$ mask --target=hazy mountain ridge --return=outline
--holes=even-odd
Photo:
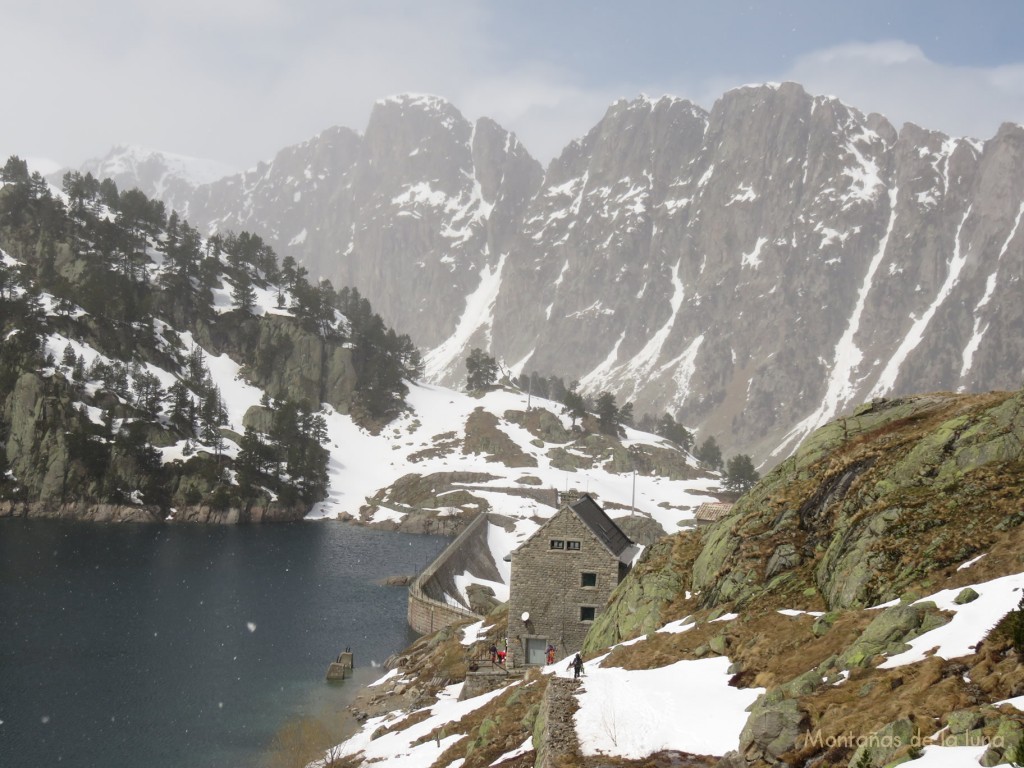
[[[233,169],[226,164],[214,160],[198,158],[131,145],[119,145],[114,147],[104,156],[88,160],[77,170],[83,174],[89,173],[98,179],[110,178],[122,189],[139,188],[147,197],[160,199],[171,209],[180,209],[188,205],[189,199],[196,187],[213,182],[233,173]],[[66,168],[46,175],[55,186],[60,187]]]
[[[1024,128],[1008,124],[987,142],[955,139],[908,124],[898,131],[887,121],[789,84],[739,88],[725,94],[709,111],[671,97],[616,102],[589,135],[571,143],[544,173],[512,136],[486,118],[471,126],[450,104],[432,97],[403,96],[378,102],[364,135],[335,128],[302,145],[283,150],[271,165],[197,189],[185,210],[200,227],[255,229],[322,277],[357,286],[390,322],[427,349],[428,376],[453,385],[464,378],[463,360],[472,346],[486,347],[516,371],[552,372],[636,402],[636,413],[667,411],[733,450],[776,460],[794,449],[800,438],[853,403],[889,394],[938,389],[974,391],[1018,386],[1024,357],[1024,309],[1018,299],[1024,250]]]
[[[451,104],[431,96],[397,96],[376,103],[363,136],[344,128],[331,128],[306,143],[280,151],[271,164],[196,189],[183,215],[196,225],[215,231],[244,228],[257,232],[294,256],[313,273],[341,285],[370,285],[399,325],[416,328],[419,345],[435,347],[452,333],[466,295],[476,289],[481,269],[494,268],[517,229],[522,210],[540,182],[541,169],[512,135],[485,117],[471,125]]]

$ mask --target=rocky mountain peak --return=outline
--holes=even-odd
[[[738,87],[726,93],[707,111],[681,99],[640,97],[616,102],[585,136],[570,143],[543,171],[511,133],[485,117],[473,124],[439,97],[404,95],[379,101],[363,134],[286,149],[261,174],[201,187],[189,200],[189,216],[203,225],[254,229],[323,277],[361,290],[390,322],[425,348],[433,381],[460,384],[469,349],[484,346],[516,373],[535,371],[580,380],[588,392],[611,391],[642,414],[668,412],[727,447],[774,462],[792,450],[802,437],[856,400],[925,389],[990,389],[1018,384],[1023,311],[1011,297],[1021,278],[1024,129],[1008,123],[988,142],[954,138],[907,123],[898,131],[880,114],[867,115],[835,98],[809,94],[796,82]]]

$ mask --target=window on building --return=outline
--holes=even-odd
[[[550,542],[550,549],[555,550],[561,550],[565,548],[565,541],[552,539]]]
[[[597,587],[597,573],[583,572],[581,575],[581,587]]]
[[[580,606],[580,621],[585,622],[592,622],[595,618],[596,607],[592,606]]]
[[[581,541],[576,541],[570,540],[565,542],[567,550],[578,551],[581,549]]]

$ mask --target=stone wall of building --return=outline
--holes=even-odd
[[[563,509],[512,555],[512,591],[509,604],[509,652],[515,667],[526,663],[526,639],[541,640],[556,645],[558,659],[580,650],[592,622],[581,620],[581,607],[593,607],[595,616],[600,614],[619,579],[619,562],[585,524],[568,507]],[[579,542],[579,549],[552,549],[551,540]],[[596,574],[596,587],[584,587],[581,580],[584,573]],[[527,623],[522,620],[523,612],[531,614]]]

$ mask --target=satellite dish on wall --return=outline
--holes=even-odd
[[[521,621],[525,622],[529,621],[530,616],[529,612],[523,612],[521,616]]]

